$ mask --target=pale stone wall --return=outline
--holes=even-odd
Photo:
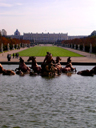
[[[24,33],[23,38],[25,40],[34,40],[36,42],[56,42],[58,40],[67,40],[68,38],[68,34],[58,33],[59,34],[53,33]]]

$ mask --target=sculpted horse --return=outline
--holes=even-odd
[[[29,68],[33,69],[34,73],[39,73],[37,74],[41,73],[41,67],[39,66],[38,65],[36,61],[36,57],[32,56],[30,57],[29,57],[27,61],[30,62],[28,61],[32,61],[31,67]]]
[[[78,75],[87,76],[91,76],[96,75],[96,66],[94,67],[90,70],[88,70],[88,69],[77,72]]]
[[[8,70],[4,69],[2,65],[0,63],[0,73],[2,73],[4,75],[15,75],[15,72],[12,70]]]
[[[24,73],[24,74],[28,73],[26,74],[30,73],[30,68],[25,64],[23,59],[20,57],[19,61],[20,59],[19,66],[19,67],[15,69],[17,75],[18,73],[19,75]]]
[[[56,69],[55,68],[52,62],[53,60],[52,61],[52,56],[51,55],[45,60],[47,61],[45,61],[41,64],[41,68],[40,65],[39,67],[36,61],[36,57],[32,56],[28,58],[30,59],[26,60],[29,61],[27,62],[32,61],[31,68],[31,70],[32,68],[34,72],[31,72],[30,75],[34,75],[35,74],[36,76],[36,73],[41,75],[42,76],[55,76]]]
[[[85,69],[87,70],[78,71],[77,73],[78,75],[87,76],[93,76],[94,74],[92,70]]]
[[[4,70],[3,73],[3,75],[15,75],[15,72],[11,70]]]
[[[93,74],[96,74],[96,66],[94,66],[91,70],[92,73],[93,71]]]

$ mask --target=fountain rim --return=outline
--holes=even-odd
[[[72,65],[83,65],[81,66],[85,65],[83,66],[87,65],[91,66],[92,64],[92,66],[96,65],[96,62],[72,62]],[[3,61],[5,62],[0,62],[1,64],[6,65],[19,65],[19,62],[11,62],[13,61],[9,62],[7,62]],[[61,62],[61,65],[66,65],[68,63],[64,62]],[[30,65],[31,65],[31,62],[25,62],[25,64]],[[41,65],[43,63],[41,62],[37,62],[38,65]]]

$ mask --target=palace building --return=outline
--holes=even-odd
[[[25,40],[34,40],[34,42],[44,42],[48,43],[49,41],[49,43],[56,42],[58,40],[68,40],[68,34],[66,33],[67,34],[59,33],[24,33],[23,38]]]
[[[20,35],[20,33],[17,28],[16,31],[13,33],[15,34],[8,37],[19,39],[30,40],[32,44],[33,43],[38,43],[36,44],[41,43],[53,43],[51,44],[57,43],[57,45],[60,41],[65,40],[69,40],[77,38],[83,38],[86,36],[68,36],[68,33],[48,33],[50,32],[46,33],[41,32],[43,33],[23,33],[23,35]],[[4,30],[3,29],[3,34],[4,32],[6,36],[6,34]],[[1,32],[2,34],[2,31]]]

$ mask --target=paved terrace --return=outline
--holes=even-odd
[[[95,54],[91,54],[86,52],[81,51],[69,48],[65,48],[65,47],[63,48],[82,55],[85,57],[71,57],[73,65],[74,64],[79,65],[84,65],[82,64],[89,65],[96,65],[96,55]],[[16,53],[23,50],[28,49],[26,48],[22,48],[17,50],[13,50],[6,52],[0,53],[0,63],[5,64],[18,64],[19,62],[19,57],[18,59],[16,58],[11,57],[11,61],[9,63],[7,59],[7,54],[11,54]],[[36,57],[37,62],[39,63],[43,62],[44,58],[45,57]],[[61,59],[61,64],[65,64],[67,60],[67,57],[61,57],[62,61]],[[24,59],[25,63],[29,64],[27,62],[28,57],[21,57]],[[56,57],[52,57],[55,59],[56,59]]]

